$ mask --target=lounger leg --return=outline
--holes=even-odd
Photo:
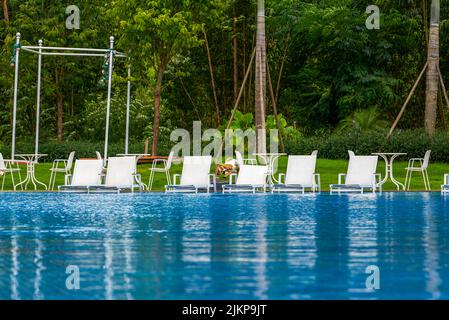
[[[10,170],[11,178],[11,179],[13,186],[14,191],[16,191],[16,186],[14,178],[14,175],[12,170],[12,166],[10,167],[11,169],[10,168],[11,172]]]
[[[424,170],[421,170],[421,171],[423,178],[424,186],[426,191],[428,191],[428,188],[425,174]]]
[[[17,162],[16,166],[18,170],[19,182],[22,182],[21,170],[19,165]],[[22,192],[24,189],[23,184],[20,185]]]
[[[429,186],[429,191],[431,191],[431,188],[429,175],[427,170],[426,168],[425,172],[427,180],[428,188]]]
[[[407,190],[408,184],[409,174],[409,170],[407,170],[406,173],[405,184],[404,184],[405,186],[405,190]]]
[[[154,175],[154,171],[151,171],[150,174],[148,185],[148,191],[151,191],[152,190]]]
[[[56,173],[55,172],[54,170],[57,168],[58,168],[58,164],[54,162],[53,161],[52,168],[50,170],[51,172],[49,185],[49,189],[50,191],[53,190],[54,186],[54,182]]]
[[[406,172],[408,173],[406,179],[407,180],[406,185],[406,190],[409,191],[410,191],[411,182],[412,176],[412,171],[411,171]]]
[[[171,179],[170,174],[168,170],[165,166],[164,164],[165,171],[166,177],[166,178],[168,185],[171,185]]]
[[[50,178],[50,184],[49,189],[51,192],[54,188],[55,181],[56,177],[56,173],[52,171]]]

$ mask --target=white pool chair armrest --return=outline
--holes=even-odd
[[[141,174],[133,174],[134,179],[135,177],[136,182],[139,182],[137,183],[142,184],[142,179]]]
[[[376,173],[378,174],[375,174],[375,187],[378,187],[380,192],[382,192],[382,177],[380,173]]]
[[[181,177],[181,175],[179,174],[175,174],[173,177],[173,185],[176,185],[174,186],[178,185],[178,179],[182,178]]]
[[[71,185],[72,174],[69,174],[65,175],[65,185],[67,186]]]
[[[344,178],[345,180],[347,175],[342,173],[338,175],[338,184],[342,185],[343,183],[344,185],[343,180]]]
[[[213,186],[214,190],[214,192],[217,192],[216,176],[215,174],[210,174],[209,177],[211,181],[209,182],[213,183],[210,185]]]
[[[163,159],[158,159],[154,160],[151,168],[149,168],[150,172],[153,168],[155,168],[158,166],[156,165],[162,163],[164,164],[164,168],[168,167],[167,166],[167,160]]]
[[[137,182],[137,186],[139,187],[139,191],[142,192],[143,188],[146,187],[142,182],[142,179],[141,174],[133,174],[133,176],[136,182]]]
[[[413,158],[409,160],[408,168],[419,168],[419,167],[415,167],[415,162],[420,162],[420,167],[422,167],[423,165],[424,159],[422,158]]]
[[[282,173],[278,175],[278,180],[279,184],[283,184],[284,182],[283,183],[283,178],[285,179],[286,174],[282,174]]]
[[[65,166],[63,167],[67,167],[68,161],[69,160],[63,159],[56,159],[55,161],[54,159],[52,166],[50,170],[51,171],[55,169],[60,169],[59,166],[61,163]]]
[[[449,174],[445,174],[444,177],[444,184],[447,185],[449,184]]]
[[[236,174],[231,174],[229,177],[229,184],[232,185],[234,184],[234,178],[237,178],[238,175]]]
[[[321,175],[319,174],[314,174],[313,177],[314,175],[314,179],[316,190],[316,191],[321,192]]]

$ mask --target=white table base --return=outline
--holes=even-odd
[[[391,159],[388,159],[389,155],[376,154],[383,158],[386,164],[386,172],[385,177],[380,183],[380,185],[384,185],[389,179],[394,183],[397,188],[397,191],[401,189],[405,191],[405,185],[398,181],[394,178],[393,169],[394,160],[399,156],[400,156],[400,154],[394,155],[390,155]]]
[[[29,155],[24,156],[16,155],[19,157],[25,160],[27,165],[27,175],[25,179],[20,183],[15,186],[15,188],[20,187],[18,186],[23,187],[24,191],[28,189],[29,184],[33,184],[34,190],[37,190],[39,184],[42,188],[43,186],[46,192],[48,189],[47,185],[41,182],[36,178],[35,173],[35,166],[37,162],[36,156],[27,156]]]

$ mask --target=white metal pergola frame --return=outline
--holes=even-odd
[[[19,59],[21,50],[33,53],[38,55],[38,70],[37,91],[36,114],[36,126],[35,149],[36,160],[39,153],[40,114],[41,94],[41,83],[42,61],[42,56],[66,56],[89,57],[100,57],[104,58],[109,54],[109,64],[107,106],[104,151],[104,161],[106,162],[108,157],[109,129],[112,88],[112,78],[114,57],[129,59],[128,55],[114,50],[114,37],[110,36],[110,45],[109,49],[80,48],[60,47],[43,47],[43,40],[39,40],[38,46],[20,46],[21,33],[16,33],[15,60],[14,92],[13,109],[13,121],[12,136],[11,159],[15,160],[17,108],[19,69]],[[126,112],[126,126],[125,149],[125,154],[128,154],[129,142],[130,112],[131,90],[131,67],[128,63],[127,109]]]

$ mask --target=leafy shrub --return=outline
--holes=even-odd
[[[55,142],[48,142],[40,144],[38,153],[47,154],[49,155],[41,160],[44,162],[51,162],[56,159],[66,159],[71,151],[76,151],[76,158],[93,158],[96,156],[95,151],[99,151],[102,155],[104,151],[104,142],[75,142],[71,141],[58,144]],[[29,142],[18,142],[16,146],[16,153],[34,153],[34,144]],[[111,156],[124,153],[125,149],[124,142],[120,143],[111,143],[108,147],[108,154]],[[129,147],[129,153],[134,154],[144,153],[144,142],[130,142]],[[160,144],[158,150],[160,155],[167,155],[170,151],[172,144],[163,139]],[[4,156],[5,158],[9,158],[11,149],[10,145],[0,146],[0,151]],[[151,140],[149,146],[151,149]]]
[[[285,143],[287,153],[292,154],[309,154],[314,150],[319,150],[319,155],[321,158],[334,159],[348,159],[347,151],[351,150],[358,154],[368,155],[377,152],[400,152],[407,153],[407,158],[418,157],[423,157],[427,150],[432,150],[432,161],[445,162],[449,163],[449,135],[445,132],[439,132],[433,138],[429,138],[423,130],[416,130],[398,131],[387,141],[387,130],[380,130],[378,131],[371,131],[363,133],[359,131],[339,132],[319,135],[296,139],[288,139]]]

